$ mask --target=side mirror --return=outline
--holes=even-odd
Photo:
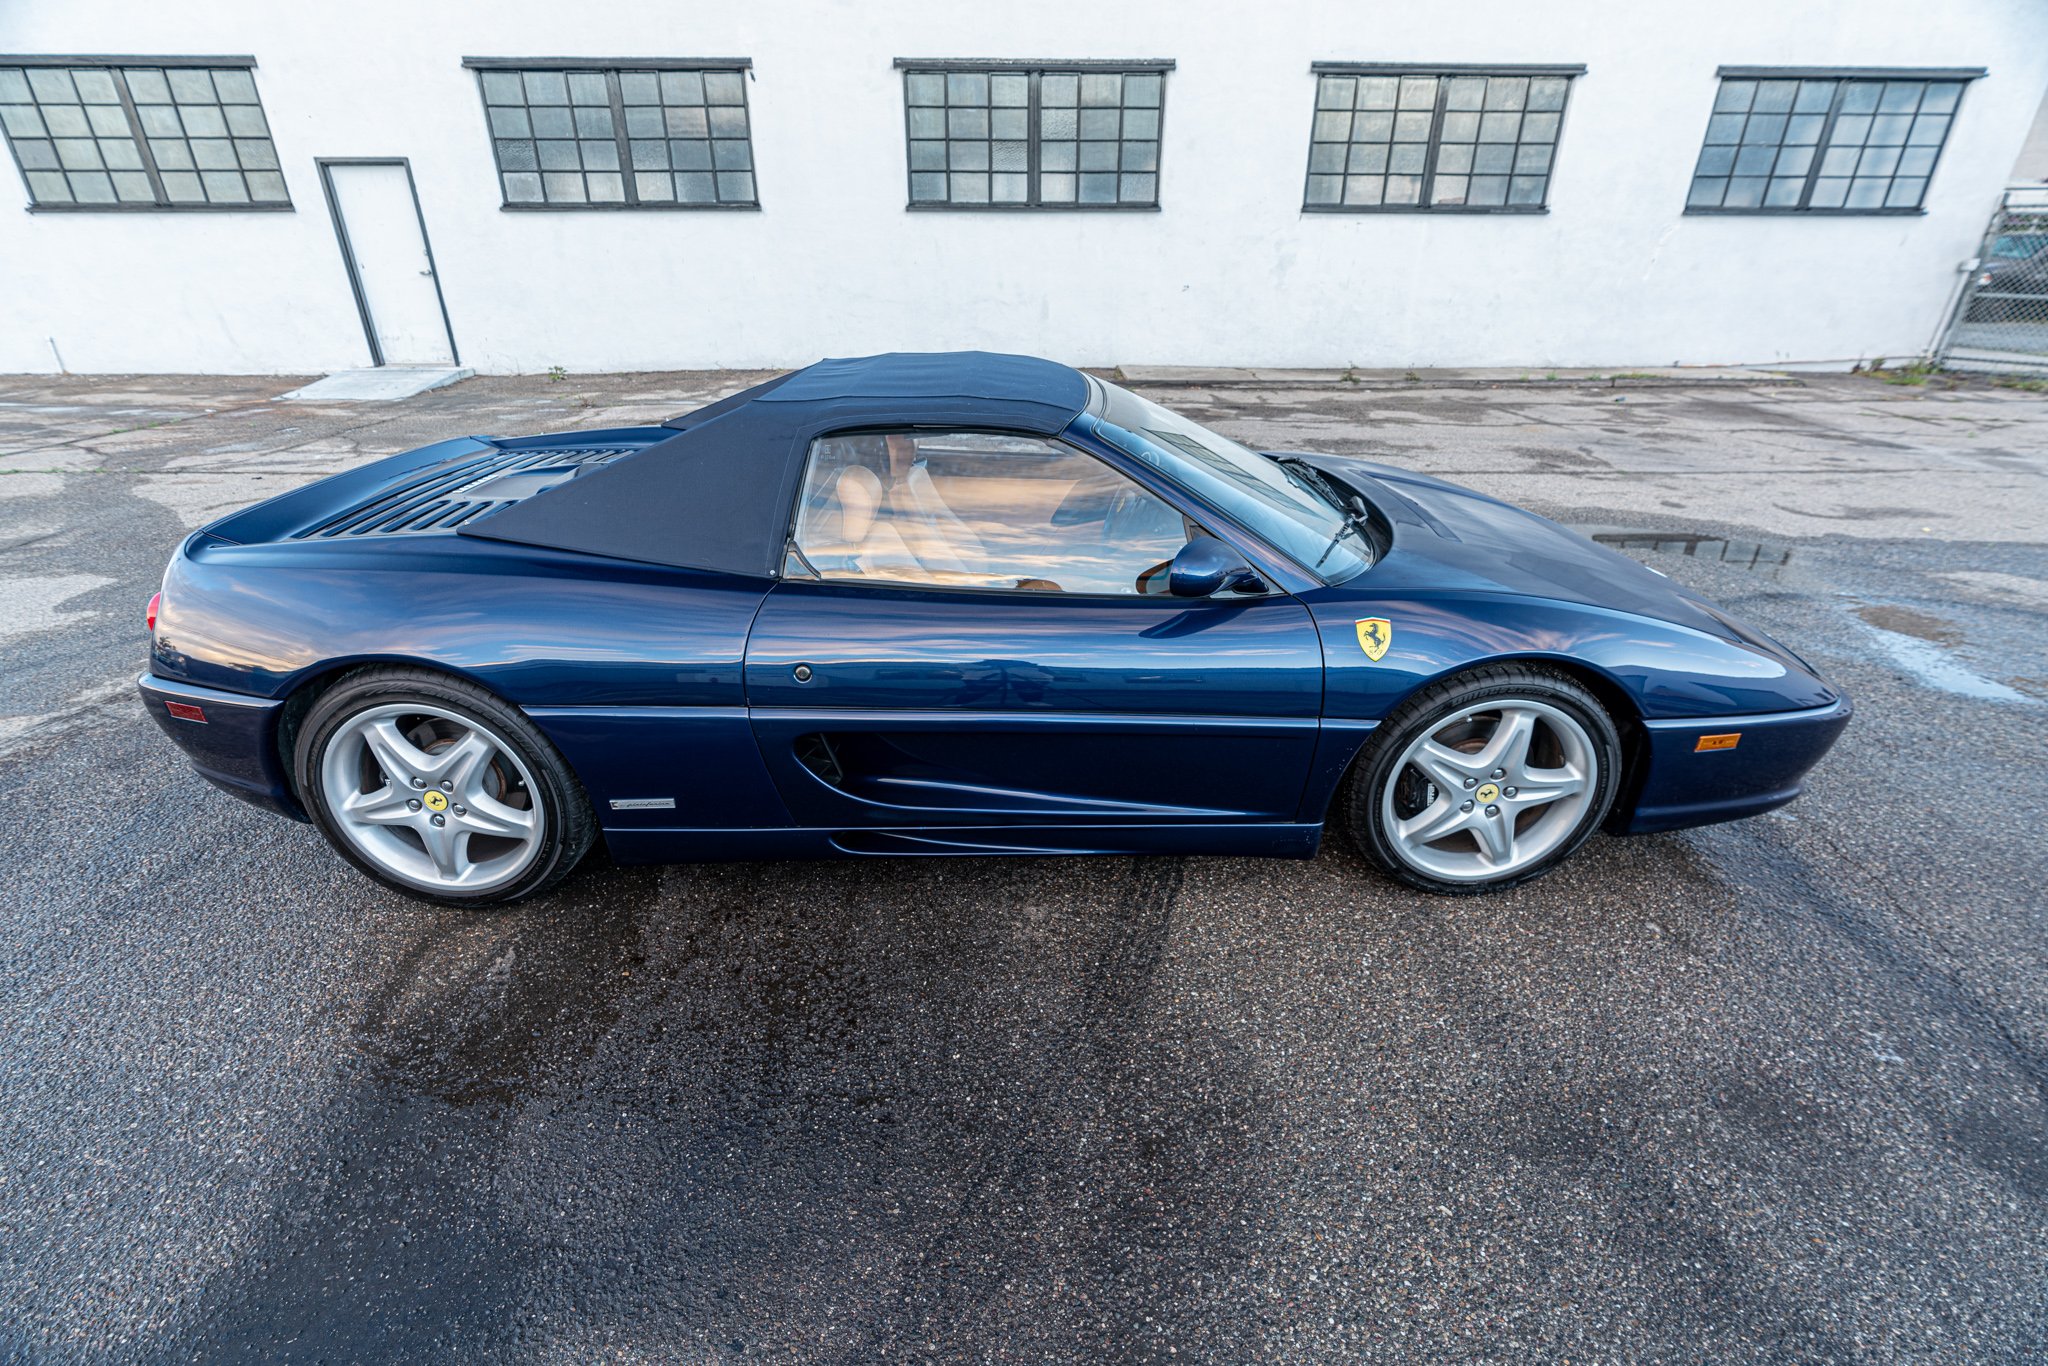
[[[1174,596],[1194,598],[1208,597],[1226,590],[1249,592],[1263,591],[1265,582],[1236,550],[1220,539],[1200,534],[1187,542],[1172,560],[1169,570],[1169,591]]]

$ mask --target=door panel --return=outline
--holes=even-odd
[[[358,164],[336,162],[323,167],[332,193],[332,206],[375,351],[373,358],[380,365],[448,365],[455,358],[408,168],[401,162]]]
[[[1286,821],[1294,816],[1317,740],[1322,664],[1318,635],[1304,606],[1284,595],[1237,602],[943,590],[783,581],[768,595],[750,637],[746,670],[750,713],[767,763],[794,816],[802,823],[840,827],[986,823],[992,815],[1048,821]]]

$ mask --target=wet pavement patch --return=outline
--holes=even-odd
[[[1927,686],[1952,694],[1984,701],[2033,704],[2039,700],[2033,695],[1972,670],[1953,651],[1963,641],[1962,633],[1941,618],[1894,605],[1875,605],[1858,608],[1855,613],[1868,629],[1868,633],[1891,662]]]
[[[1856,615],[1868,624],[1885,631],[1913,637],[1943,646],[1954,646],[1962,643],[1963,635],[1952,623],[1930,614],[1891,604],[1878,604],[1856,608]]]

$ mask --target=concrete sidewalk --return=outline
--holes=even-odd
[[[1800,381],[1789,373],[1747,368],[1665,367],[1641,368],[1367,368],[1313,369],[1125,365],[1098,372],[1128,384],[1155,386],[1251,387],[1344,385],[1368,388],[1495,388],[1520,385],[1629,386],[1795,384]]]
[[[1450,370],[1401,372],[1123,367],[1122,380],[1255,447],[1355,454],[1411,466],[1547,512],[1588,505],[1656,525],[1675,519],[1744,526],[1772,536],[1928,537],[2048,542],[2048,490],[2033,454],[2048,448],[2048,404],[2040,395],[1983,380],[1891,383],[1860,375],[1789,375],[1749,370],[1547,371]],[[312,478],[450,436],[497,436],[658,423],[766,378],[768,371],[700,372],[477,377],[392,402],[362,403],[295,398],[302,377],[0,376],[0,497],[65,488],[74,498],[106,480],[174,512],[187,528]]]

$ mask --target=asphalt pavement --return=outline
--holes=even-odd
[[[1865,378],[1158,383],[1154,397],[1263,447],[1362,453],[1466,482],[1599,534],[1785,639],[1854,696],[1858,716],[1801,801],[1774,815],[1696,832],[1594,842],[1558,875],[1500,896],[1432,900],[1388,882],[1333,840],[1317,859],[915,860],[617,868],[596,857],[551,896],[497,913],[430,910],[368,884],[303,828],[246,808],[196,779],[134,701],[145,603],[177,538],[207,518],[313,476],[435,439],[658,420],[748,381],[747,375],[479,378],[392,405],[274,403],[301,379],[0,379],[0,1360],[740,1361],[2025,1362],[2048,1352],[2048,395],[1990,386],[1892,385]]]

